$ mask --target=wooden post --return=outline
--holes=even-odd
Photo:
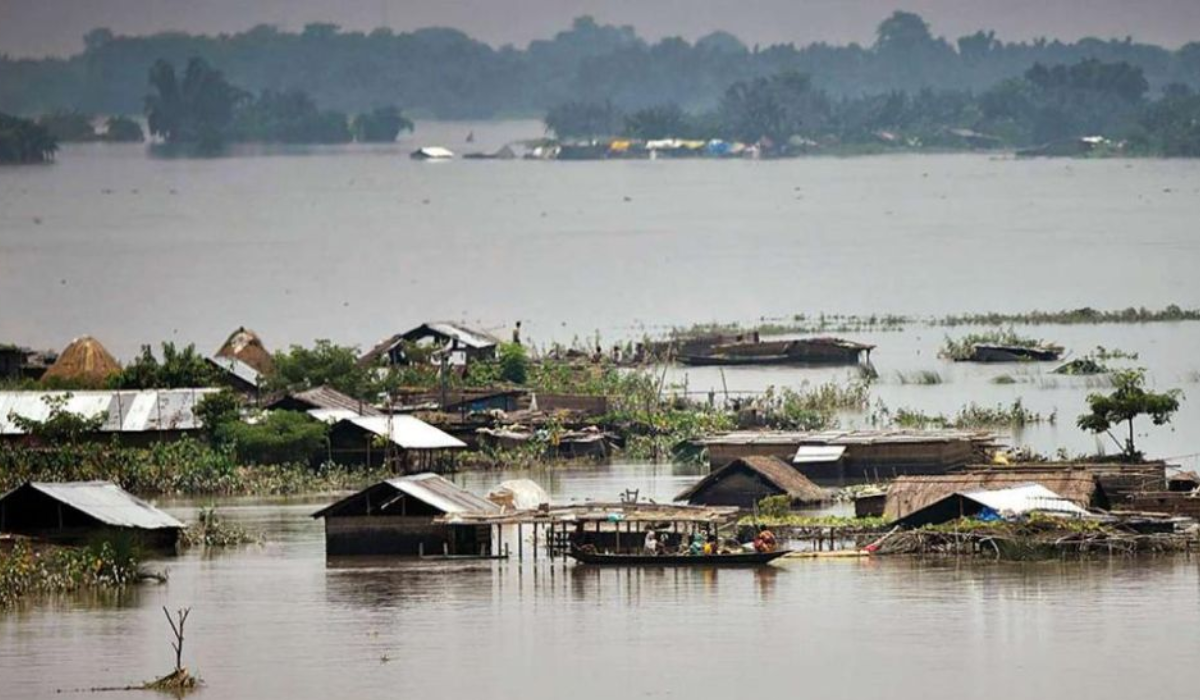
[[[517,527],[518,560],[518,561],[523,563],[523,523],[518,520]]]
[[[532,548],[533,556],[532,560],[536,566],[538,558],[538,524],[536,521],[531,525],[533,526],[532,539]]]
[[[614,525],[615,537],[615,551],[618,555],[620,552],[620,521],[615,521]]]

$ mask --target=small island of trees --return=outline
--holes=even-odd
[[[0,113],[0,164],[28,164],[52,161],[58,145],[47,129],[32,121],[2,113]]]

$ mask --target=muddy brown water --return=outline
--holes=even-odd
[[[231,699],[360,697],[440,699],[479,697],[532,699],[642,697],[703,698],[757,697],[1030,698],[1193,698],[1200,674],[1194,661],[1200,651],[1200,572],[1197,561],[1183,558],[1018,564],[893,560],[788,561],[762,570],[613,570],[494,562],[455,565],[389,560],[326,564],[320,523],[308,518],[324,498],[285,502],[232,499],[220,505],[226,515],[267,534],[268,543],[215,554],[192,553],[151,565],[169,570],[168,584],[140,586],[120,595],[40,601],[0,616],[0,671],[5,699],[62,697],[57,691],[127,684],[167,671],[173,662],[160,606],[192,606],[185,649],[186,663],[207,681],[198,697]],[[610,498],[628,486],[656,498],[668,497],[697,476],[642,464],[536,474],[562,501],[590,495]],[[464,476],[465,484],[480,490],[509,475]],[[174,502],[167,510],[189,518],[202,503]],[[112,693],[98,697],[147,697],[141,693]]]
[[[272,349],[322,338],[363,346],[428,319],[458,319],[507,337],[514,320],[523,319],[525,340],[540,343],[638,338],[671,325],[826,313],[937,315],[970,311],[1028,311],[1036,309],[1200,306],[1199,160],[1025,160],[981,154],[814,158],[765,162],[668,161],[574,162],[486,161],[414,162],[406,154],[419,145],[443,145],[463,153],[466,133],[474,132],[478,151],[543,134],[540,123],[425,123],[395,146],[246,149],[216,160],[151,158],[142,145],[66,145],[52,167],[0,168],[0,341],[57,348],[88,332],[127,361],[148,341],[192,342],[211,353],[238,324],[256,329]],[[880,345],[873,356],[881,378],[872,395],[890,407],[952,415],[970,401],[990,407],[1020,399],[1031,409],[1059,419],[1013,436],[1014,443],[1050,453],[1061,447],[1075,454],[1113,446],[1073,428],[1093,380],[1048,376],[1052,363],[1003,368],[954,365],[935,356],[945,337],[970,330],[914,327],[900,333],[841,333]],[[1140,354],[1134,364],[1150,368],[1152,385],[1193,393],[1172,429],[1139,428],[1146,452],[1198,468],[1200,414],[1200,323],[1016,328],[1065,346],[1075,358],[1100,345]],[[697,392],[751,391],[845,378],[840,371],[695,368],[672,371],[672,378]],[[944,383],[932,386],[905,384],[901,376],[936,371]],[[1015,384],[991,383],[1001,373],[1014,374]],[[845,425],[867,423],[867,416],[847,416]]]

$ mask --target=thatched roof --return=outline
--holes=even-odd
[[[63,351],[51,367],[44,374],[41,380],[60,380],[100,386],[111,376],[121,371],[121,366],[99,341],[89,336],[83,336],[73,340]]]
[[[1093,474],[1085,471],[1049,470],[1041,472],[1024,469],[1007,473],[1002,467],[995,470],[932,476],[900,476],[888,488],[884,517],[889,520],[898,520],[954,493],[981,489],[990,490],[1003,489],[1029,483],[1039,484],[1083,508],[1106,505],[1104,494]]]
[[[828,500],[828,493],[814,483],[792,466],[777,458],[768,456],[747,456],[733,461],[709,474],[694,485],[677,496],[676,501],[689,501],[705,490],[731,475],[740,472],[750,472],[790,497],[796,503],[818,503]]]
[[[274,361],[272,356],[266,349],[259,336],[253,331],[244,327],[238,327],[229,337],[215,354],[218,357],[227,357],[236,359],[250,366],[261,374],[266,375],[273,373],[274,369]]]

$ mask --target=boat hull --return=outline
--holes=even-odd
[[[762,566],[788,554],[790,550],[781,550],[765,553],[753,552],[729,554],[701,555],[649,555],[627,554],[606,554],[587,552],[573,548],[568,554],[581,564],[608,566],[719,567]]]

